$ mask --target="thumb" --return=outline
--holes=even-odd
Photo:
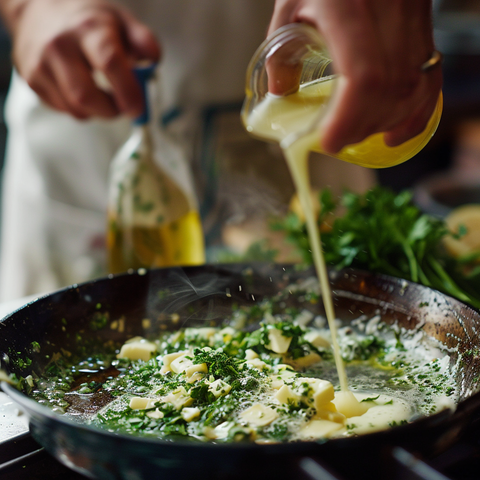
[[[133,56],[135,60],[150,60],[157,63],[161,57],[161,47],[155,36],[147,26],[138,20],[129,12],[122,9],[120,13],[123,24],[127,51]]]

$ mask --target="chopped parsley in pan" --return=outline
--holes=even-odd
[[[400,331],[379,321],[380,317],[362,318],[339,330],[339,340],[342,356],[346,364],[351,390],[358,401],[353,410],[342,400],[330,345],[330,333],[324,326],[324,319],[306,310],[295,308],[278,313],[269,300],[252,307],[239,307],[223,327],[186,328],[164,333],[155,339],[132,338],[117,350],[70,364],[66,356],[53,359],[43,378],[30,378],[30,393],[36,400],[62,412],[111,431],[162,438],[220,442],[252,441],[262,443],[311,440],[363,434],[404,424],[421,415],[428,415],[455,405],[454,384],[448,358],[433,346],[420,345],[418,338],[423,333]],[[253,317],[257,323],[253,330],[250,321]]]

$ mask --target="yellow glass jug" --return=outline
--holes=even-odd
[[[241,113],[242,120],[248,132],[261,139],[278,142],[284,150],[300,139],[305,146],[307,142],[309,150],[323,153],[319,143],[319,132],[318,127],[327,109],[338,78],[334,73],[329,55],[323,39],[313,27],[303,24],[289,24],[277,30],[260,45],[250,62],[247,72],[246,96]],[[356,144],[346,146],[334,156],[344,161],[371,168],[379,168],[390,167],[406,161],[418,153],[429,141],[435,132],[439,123],[443,106],[442,94],[440,94],[436,107],[424,131],[415,137],[396,147],[389,147],[384,143],[383,133],[375,134]]]

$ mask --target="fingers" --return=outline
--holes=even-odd
[[[304,22],[315,26],[324,37],[333,60],[333,66],[339,78],[329,109],[320,126],[322,146],[326,152],[334,154],[347,145],[359,142],[374,133],[387,132],[385,138],[391,145],[401,143],[423,131],[435,107],[441,87],[441,70],[422,73],[420,67],[429,57],[434,49],[431,15],[431,2],[427,0],[391,0],[387,3],[383,0],[277,0],[270,27],[270,33],[287,23]]]
[[[138,116],[143,109],[142,93],[132,71],[134,64],[134,58],[126,51],[118,26],[109,22],[98,25],[82,34],[78,38],[79,46],[87,62],[93,70],[97,70],[103,73],[111,86],[111,94],[115,105],[119,112],[132,116]]]
[[[69,113],[80,119],[94,117],[110,118],[119,114],[138,116],[144,108],[141,90],[132,70],[137,60],[159,61],[160,48],[152,33],[128,12],[122,8],[99,0],[71,0],[67,2],[50,2],[46,0],[42,3],[31,1],[15,30],[14,43],[14,59],[18,71],[45,102],[55,109]],[[111,87],[108,92],[99,87],[92,75],[93,71],[102,73]]]
[[[407,117],[405,121],[397,125],[392,130],[385,132],[384,139],[386,144],[392,147],[400,145],[405,142],[422,133],[425,129],[437,106],[438,100],[438,96],[434,96],[430,95],[421,100],[413,113]]]
[[[128,48],[131,54],[133,54],[136,61],[144,60],[148,60],[155,63],[159,61],[161,56],[161,49],[157,40],[148,27],[136,19],[131,13],[126,10],[120,9],[118,13],[122,21],[126,36]]]
[[[105,92],[97,87],[92,77],[90,68],[88,63],[78,48],[76,48],[75,42],[70,39],[59,42],[59,45],[54,49],[49,49],[49,65],[51,72],[52,85],[58,86],[58,96],[62,98],[66,104],[69,112],[73,114],[76,118],[82,119],[94,116],[98,116],[106,118],[110,118],[118,115],[120,111],[113,99]]]
[[[288,95],[296,92],[299,88],[303,65],[301,54],[301,50],[302,45],[298,45],[295,41],[286,44],[279,48],[267,59],[266,68],[268,79],[268,91],[273,94],[278,95]]]

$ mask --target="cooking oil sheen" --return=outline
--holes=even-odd
[[[292,94],[284,96],[275,95],[268,93],[254,108],[245,120],[247,130],[253,135],[262,139],[277,142],[285,146],[299,137],[307,137],[307,150],[323,153],[319,143],[321,132],[311,126],[318,125],[320,119],[325,112],[334,90],[336,81],[335,76],[329,76],[301,85],[298,91]],[[404,162],[419,152],[428,142],[435,132],[441,117],[443,105],[443,98],[440,94],[436,107],[425,129],[422,133],[398,146],[390,147],[385,144],[382,132],[372,135],[362,142],[344,147],[335,157],[353,164],[371,168],[382,168],[394,166]]]

